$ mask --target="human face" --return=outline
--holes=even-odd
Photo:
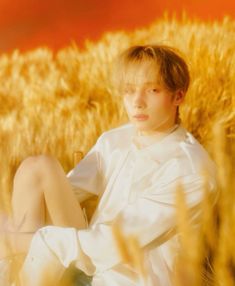
[[[150,134],[158,132],[163,132],[173,126],[175,122],[176,109],[177,105],[174,99],[175,98],[175,94],[169,91],[157,80],[156,76],[150,76],[149,70],[149,66],[141,66],[135,76],[135,81],[133,82],[128,81],[124,84],[122,92],[124,105],[128,115],[130,122],[132,122],[141,134]]]

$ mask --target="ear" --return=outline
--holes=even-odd
[[[181,91],[183,90],[179,90],[175,92],[173,102],[174,100],[174,104],[177,106],[180,105],[183,101],[185,97],[185,92]]]

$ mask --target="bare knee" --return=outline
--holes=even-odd
[[[39,155],[37,156],[31,156],[22,161],[17,170],[14,177],[14,184],[18,183],[19,181],[21,182],[30,181],[31,183],[34,182],[37,184],[40,183],[41,180],[45,173],[46,172],[51,169],[58,163],[56,159],[49,155]]]
[[[45,188],[45,185],[54,180],[60,175],[63,170],[57,160],[53,157],[49,155],[41,155],[37,156],[27,157],[20,165],[15,174],[13,184],[13,200],[18,199],[22,197],[30,199],[37,199],[43,195],[44,191],[49,188]]]
[[[31,156],[22,161],[17,170],[15,174],[14,181],[16,181],[21,178],[31,177],[35,177],[36,173],[36,169],[38,158],[37,156]]]
[[[20,164],[18,169],[21,169],[27,167],[25,168],[30,167],[31,167],[36,163],[38,156],[30,156],[28,157],[21,162],[21,164]]]
[[[51,167],[53,165],[58,164],[58,162],[53,156],[47,155],[41,154],[43,155],[33,156],[28,157],[24,160],[23,160],[17,170],[18,174],[20,172],[27,172],[29,171],[31,173],[39,171],[45,168]]]
[[[46,178],[48,175],[49,177],[53,176],[53,174],[57,173],[59,169],[61,171],[62,169],[61,165],[60,165],[58,160],[54,157],[50,155],[39,155],[37,158],[37,166],[39,170],[38,170],[43,178]]]
[[[37,161],[40,166],[40,167],[44,167],[47,168],[53,166],[51,165],[56,165],[58,164],[58,160],[54,157],[50,155],[42,154],[36,157]]]

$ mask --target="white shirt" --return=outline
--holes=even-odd
[[[37,254],[36,248],[48,248],[44,252],[40,249],[41,258],[56,263],[50,252],[54,253],[58,261],[66,267],[73,261],[77,261],[75,265],[89,275],[93,275],[92,286],[108,286],[112,285],[123,286],[140,285],[134,280],[132,275],[135,270],[122,262],[112,232],[112,223],[118,216],[122,216],[124,222],[123,229],[124,234],[135,234],[138,238],[145,255],[145,263],[148,267],[149,285],[172,286],[171,276],[175,257],[179,248],[178,235],[175,231],[176,221],[175,204],[176,187],[179,182],[183,185],[187,205],[195,214],[199,212],[199,204],[202,198],[204,181],[203,170],[207,170],[207,177],[210,191],[216,191],[216,167],[206,151],[193,135],[180,125],[172,132],[164,137],[159,141],[141,149],[137,148],[133,140],[136,133],[134,126],[129,123],[103,133],[98,139],[96,143],[76,167],[66,175],[72,185],[77,198],[81,202],[93,194],[100,196],[100,201],[87,229],[77,230],[73,228],[45,227],[39,230],[34,237],[29,253],[26,259],[24,268],[32,269],[31,261]]]

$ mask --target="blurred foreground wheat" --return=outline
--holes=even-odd
[[[235,91],[235,36],[235,21],[225,17],[221,22],[206,23],[198,21],[192,21],[186,17],[179,20],[165,16],[148,27],[128,33],[124,32],[106,33],[98,43],[86,42],[85,50],[81,50],[74,44],[56,53],[47,48],[41,48],[22,54],[17,50],[10,54],[1,54],[0,59],[0,135],[1,145],[0,154],[1,158],[0,169],[1,174],[0,195],[0,206],[2,210],[9,211],[13,175],[20,162],[28,156],[47,152],[58,158],[66,172],[73,167],[73,153],[79,150],[86,153],[101,133],[106,130],[126,122],[127,118],[115,89],[111,86],[109,79],[113,59],[122,49],[135,44],[162,43],[174,46],[181,50],[189,63],[192,80],[189,91],[180,111],[183,124],[205,147],[217,163],[220,194],[216,210],[211,208],[210,198],[206,197],[203,207],[204,215],[199,236],[196,242],[190,234],[186,239],[184,255],[180,258],[179,271],[182,275],[176,277],[176,285],[186,285],[184,281],[193,275],[194,279],[190,281],[190,285],[234,285],[235,278],[235,244],[231,238],[235,237],[234,189]],[[211,284],[204,284],[203,274]],[[189,252],[197,247],[200,251]],[[187,229],[182,221],[182,228]]]

